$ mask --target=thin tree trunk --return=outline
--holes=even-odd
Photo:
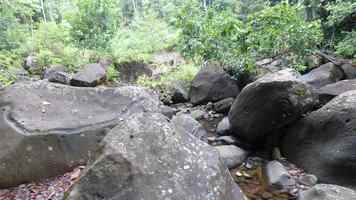
[[[44,0],[40,0],[42,13],[44,22],[46,23],[47,21],[45,11],[44,4]]]

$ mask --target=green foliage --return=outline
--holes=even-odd
[[[118,80],[119,75],[117,70],[116,69],[112,64],[107,70],[107,80],[111,82],[117,82]]]
[[[69,28],[61,24],[57,24],[53,22],[49,22],[47,23],[40,23],[37,28],[38,29],[33,32],[33,36],[27,39],[27,41],[20,46],[16,51],[17,54],[26,56],[27,55],[32,55],[36,57],[39,65],[42,69],[52,64],[62,64],[66,66],[69,70],[74,71],[83,64],[87,63],[89,61],[85,57],[81,56],[82,52],[71,44],[71,39],[69,31]],[[40,71],[35,73],[40,73],[41,69]]]
[[[181,65],[175,70],[165,74],[163,74],[157,79],[150,78],[145,76],[142,76],[138,79],[137,84],[146,87],[159,91],[161,100],[165,102],[170,102],[171,95],[170,92],[170,88],[172,84],[178,81],[178,82],[183,83],[184,87],[189,88],[190,85],[196,74],[198,73],[199,69],[200,68],[195,65],[191,64],[187,64],[185,65]]]
[[[160,20],[152,14],[149,14],[144,17],[138,17],[134,20],[130,26],[122,26],[116,33],[114,37],[111,41],[111,53],[117,63],[124,62],[134,60],[141,60],[146,61],[150,59],[152,55],[152,53],[172,47],[176,41],[176,32],[172,30],[164,21]]]
[[[67,14],[66,18],[69,22],[71,26],[71,34],[75,43],[81,47],[92,49],[105,49],[107,44],[117,29],[119,23],[118,0],[76,0],[76,4],[78,8],[78,10],[71,13]]]
[[[214,4],[206,10],[201,10],[199,2],[194,1],[185,5],[181,10],[178,16],[176,26],[182,30],[179,39],[179,46],[184,55],[198,61],[213,60],[220,62],[236,74],[253,69],[254,60],[269,57],[281,56],[287,55],[291,63],[295,65],[297,69],[302,69],[303,58],[317,48],[322,39],[322,35],[319,21],[310,22],[306,22],[300,13],[300,7],[291,5],[287,3],[281,3],[275,6],[265,8],[266,4],[262,4],[248,11],[244,10],[235,11],[227,8],[222,9]],[[249,6],[245,1],[245,7]]]
[[[6,86],[12,83],[16,80],[16,70],[20,68],[21,67],[21,63],[19,57],[15,54],[12,53],[8,51],[0,51],[0,86]]]
[[[347,32],[345,38],[338,43],[335,48],[336,48],[336,53],[341,56],[352,59],[356,60],[356,45],[355,47],[356,41],[356,31],[352,31],[354,32]]]
[[[267,8],[251,16],[249,20],[249,33],[247,40],[249,50],[259,57],[271,57],[287,55],[291,56],[293,63],[302,63],[305,56],[313,52],[322,41],[322,34],[319,21],[307,22],[304,19],[300,14],[300,7],[296,6],[292,6],[286,3],[281,3],[275,6]]]
[[[335,2],[331,3],[328,4],[327,9],[330,13],[330,14],[328,17],[328,25],[331,26],[336,26],[340,24],[346,16],[350,15],[351,13],[355,11],[356,7],[356,2],[355,2],[352,0],[336,0]]]

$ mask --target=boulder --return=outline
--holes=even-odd
[[[336,82],[340,80],[344,77],[344,75],[343,71],[332,63],[330,62],[319,67],[300,77],[300,79],[304,82],[309,84],[315,88],[319,88],[324,86],[328,84]]]
[[[352,200],[356,199],[356,193],[355,191],[348,188],[343,187],[335,185],[325,184],[319,184],[317,185],[316,185],[312,188],[306,191],[301,192],[298,196],[297,200]]]
[[[51,82],[55,83],[59,83],[63,84],[68,85],[70,84],[70,80],[71,78],[69,74],[65,72],[57,72],[50,74],[50,76],[48,77],[48,81]]]
[[[335,83],[329,84],[317,90],[316,90],[319,96],[320,101],[323,106],[325,104],[335,97],[345,92],[352,90],[356,90],[356,79],[352,79],[350,80],[343,80]]]
[[[356,141],[355,137],[356,123],[356,91],[350,91],[340,95],[318,110],[313,112],[293,125],[285,131],[286,134],[283,140],[282,151],[289,161],[294,163],[308,172],[314,174],[319,178],[321,182],[356,188]]]
[[[70,81],[70,85],[80,87],[94,87],[100,84],[104,81],[106,80],[106,71],[102,66],[101,64],[88,64],[82,69],[80,71],[73,75],[72,79]]]
[[[345,75],[345,78],[348,79],[356,79],[356,66],[351,63],[346,63],[341,65],[341,69],[342,69]]]
[[[137,61],[133,61],[129,62],[125,62],[117,64],[116,65],[117,70],[120,72],[119,75],[120,81],[126,83],[135,83],[139,77],[144,75],[150,77],[152,76],[153,72],[149,65],[145,63]]]
[[[207,132],[198,121],[195,120],[191,115],[187,114],[180,114],[178,115],[173,117],[172,122],[173,123],[177,126],[182,128],[194,136],[201,140],[205,142],[207,142],[208,133]]]
[[[208,103],[209,101],[214,102],[227,98],[231,97],[235,98],[238,95],[239,91],[236,81],[231,78],[227,73],[222,70],[215,70],[211,68],[207,67],[200,70],[193,80],[190,87],[189,96],[191,102],[196,105],[201,104]]]
[[[0,121],[0,188],[3,188],[54,176],[64,173],[76,166],[83,164],[92,159],[99,143],[106,134],[106,129],[111,128],[124,118],[128,118],[131,114],[139,112],[158,112],[160,103],[157,97],[153,96],[143,89],[131,86],[116,88],[82,88],[50,83],[45,81],[18,83],[8,87],[0,93],[1,116]]]
[[[229,120],[231,125],[231,129],[236,137],[240,138],[251,144],[258,146],[259,144],[263,144],[267,136],[273,132],[285,126],[294,122],[304,114],[312,109],[317,102],[317,95],[314,95],[309,86],[297,79],[299,75],[297,72],[291,69],[286,69],[275,73],[271,73],[266,75],[254,82],[246,86],[241,92],[234,102],[229,113]]]
[[[23,68],[29,72],[35,74],[41,73],[42,68],[39,65],[38,60],[35,56],[29,55],[31,56],[28,56],[24,59]]]
[[[221,159],[225,166],[229,169],[233,169],[241,165],[246,158],[248,154],[246,151],[236,146],[232,145],[220,145],[222,146],[217,146],[215,147],[218,151]]]
[[[162,200],[166,199],[179,200],[203,200],[207,199],[222,200],[243,200],[245,199],[241,191],[233,181],[228,171],[219,160],[219,154],[211,147],[207,144],[200,141],[182,128],[177,127],[160,114],[144,113],[138,113],[119,123],[104,139],[104,147],[102,153],[98,158],[84,173],[67,196],[67,200],[105,199],[116,200],[130,199],[131,200]]]
[[[226,114],[228,113],[234,101],[234,98],[228,98],[221,100],[215,103],[214,103],[213,107],[215,111],[215,112],[219,113]]]
[[[183,103],[187,102],[189,98],[188,95],[187,89],[185,87],[183,83],[176,81],[169,86],[169,88],[171,95],[171,100],[173,104],[179,103]]]
[[[63,65],[58,64],[56,65],[52,65],[45,69],[43,73],[41,78],[44,79],[49,79],[50,76],[59,72],[67,72],[67,70],[65,66]]]

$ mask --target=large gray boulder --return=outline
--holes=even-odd
[[[326,64],[325,64],[315,69],[304,75],[299,79],[306,83],[307,83],[316,88],[319,88],[324,86],[328,84],[336,82],[340,80],[344,77],[344,74],[342,70],[338,67],[332,63],[331,62]]]
[[[313,112],[309,115],[302,119],[287,130],[282,147],[283,152],[288,160],[296,164],[310,173],[314,174],[319,178],[321,182],[340,185],[356,188],[356,140],[355,136],[356,124],[356,91],[350,91],[340,95],[318,110]]]
[[[302,83],[298,78],[299,74],[295,71],[291,69],[286,69],[275,73],[271,73],[266,75],[254,82],[248,85],[244,88],[236,99],[231,108],[229,114],[229,118],[231,129],[237,137],[242,139],[252,144],[262,144],[270,133],[296,121],[303,114],[312,109],[317,102],[317,98],[306,84]]]
[[[86,171],[68,195],[67,200],[88,200],[100,199],[121,200],[125,199],[136,200],[163,200],[167,199],[176,200],[243,200],[244,198],[240,190],[233,181],[228,171],[219,160],[219,154],[211,147],[207,144],[200,141],[182,128],[168,122],[167,118],[160,114],[142,113],[132,115],[130,119],[127,119],[121,122],[105,137],[103,152],[98,158]]]
[[[345,92],[352,90],[356,90],[356,79],[352,79],[350,80],[345,80],[330,84],[327,85],[317,90],[316,90],[319,96],[320,102],[323,104],[325,104],[335,97]]]
[[[231,97],[235,98],[239,93],[239,89],[235,80],[232,79],[227,73],[222,70],[214,70],[216,69],[206,67],[206,68],[201,69],[193,80],[190,87],[189,96],[191,102],[196,105],[201,104],[208,103],[209,101],[214,102],[227,98]]]
[[[306,191],[301,192],[299,195],[297,200],[352,200],[356,199],[356,193],[355,191],[348,188],[343,187],[335,185],[323,184],[319,184],[317,185],[316,185],[312,188]]]
[[[141,112],[157,112],[159,108],[158,98],[151,96],[146,90],[136,87],[130,86],[118,88],[80,88],[57,84],[53,84],[46,81],[19,83],[6,88],[0,92],[1,115],[0,120],[0,188],[12,186],[61,174],[80,164],[85,164],[88,160],[93,159],[93,155],[102,139],[106,134],[106,129],[114,126],[120,121],[134,113]]]
[[[106,80],[106,69],[100,64],[89,64],[75,74],[73,76],[71,80],[70,81],[70,85],[74,86],[83,87],[94,87],[100,84],[104,81]]]

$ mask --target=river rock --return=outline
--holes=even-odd
[[[239,89],[235,80],[232,79],[227,73],[222,70],[218,70],[208,67],[200,70],[193,80],[190,87],[189,96],[191,103],[196,104],[194,105],[208,103],[209,101],[214,102],[227,98],[231,97],[235,98],[239,93]]]
[[[232,145],[220,145],[222,146],[217,146],[215,147],[218,151],[220,155],[220,157],[225,166],[229,169],[231,169],[235,168],[243,163],[248,154],[246,151],[236,146]]]
[[[302,76],[300,79],[301,80],[306,83],[307,83],[316,88],[319,88],[324,86],[328,84],[336,82],[340,80],[344,77],[344,73],[341,69],[330,62],[319,67]]]
[[[266,178],[269,186],[275,187],[278,189],[286,191],[290,188],[295,185],[296,182],[295,181],[291,175],[290,175],[286,169],[280,162],[276,161],[269,161],[271,162],[267,163],[265,171],[266,171]]]
[[[236,137],[240,138],[251,144],[257,145],[264,144],[267,136],[274,131],[294,122],[304,114],[312,109],[317,103],[317,95],[314,95],[309,86],[299,80],[298,79],[299,75],[295,70],[287,69],[275,73],[271,73],[266,75],[254,82],[246,86],[241,92],[234,102],[229,113],[229,120],[231,125],[231,129]]]
[[[228,98],[221,100],[215,103],[214,103],[213,107],[215,111],[215,112],[219,113],[226,114],[228,113],[234,101],[234,98]]]
[[[356,188],[356,141],[355,137],[356,123],[356,91],[350,91],[340,95],[318,110],[311,113],[307,116],[291,126],[287,131],[283,141],[282,148],[284,154],[288,160],[294,163],[298,166],[315,175],[319,178],[321,182]]]
[[[73,75],[72,79],[70,81],[70,85],[80,87],[94,87],[100,84],[104,81],[106,80],[106,71],[102,66],[101,64],[88,64],[82,69],[80,71]]]
[[[177,127],[160,114],[145,113],[133,114],[130,119],[127,119],[119,123],[104,139],[104,147],[102,153],[98,158],[86,171],[75,185],[72,190],[68,195],[67,200],[103,199],[120,200],[126,199],[135,200],[163,200],[167,199],[178,200],[205,200],[209,199],[220,200],[243,200],[245,199],[241,191],[233,181],[228,171],[219,160],[219,154],[211,147],[207,144],[200,141],[181,127]]]
[[[335,97],[345,92],[352,90],[356,90],[356,79],[352,79],[350,80],[343,80],[335,83],[329,84],[317,90],[316,90],[319,96],[320,102],[323,106],[325,104]]]
[[[355,191],[348,188],[343,187],[335,185],[325,184],[319,184],[317,185],[316,185],[312,188],[306,191],[301,192],[299,195],[297,200],[352,200],[356,199],[356,193]]]
[[[14,84],[4,89],[0,94],[1,117],[0,122],[0,188],[12,186],[62,174],[79,165],[85,164],[93,158],[94,152],[98,149],[98,144],[106,134],[106,129],[114,126],[120,121],[134,113],[141,112],[158,112],[160,103],[157,97],[153,96],[144,89],[132,86],[113,88],[82,88],[50,83],[46,81],[39,81]]]

